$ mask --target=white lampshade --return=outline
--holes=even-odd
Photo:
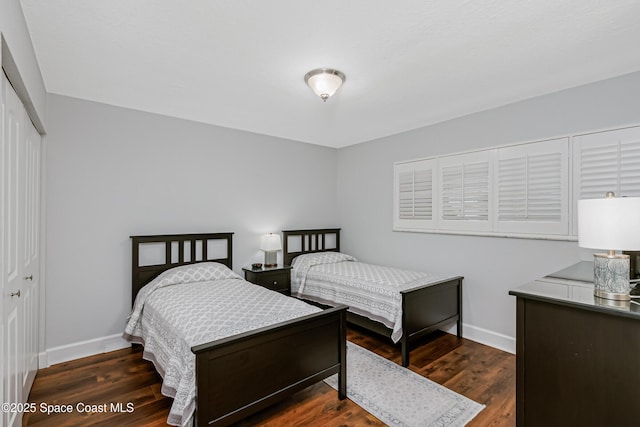
[[[635,251],[640,250],[640,197],[607,197],[598,199],[586,199],[578,201],[578,243],[580,247],[609,250],[622,250]]]
[[[346,79],[344,74],[339,71],[331,69],[322,68],[311,71],[305,75],[305,81],[315,93],[315,94],[319,96],[325,101],[337,91],[337,90]]]
[[[282,245],[280,235],[270,233],[270,234],[262,236],[261,241],[260,249],[266,252],[278,251],[282,249]]]

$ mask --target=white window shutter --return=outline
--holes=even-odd
[[[454,230],[490,231],[492,226],[491,187],[491,173],[492,167],[491,162],[492,150],[438,158],[438,171],[440,208],[438,221],[440,228]]]
[[[527,220],[534,221],[552,222],[556,223],[567,218],[563,211],[563,198],[567,198],[568,171],[567,164],[568,142],[564,142],[563,151],[537,155],[527,156]]]
[[[419,169],[399,173],[399,218],[404,219],[432,219],[432,194],[433,174],[432,170],[420,170]]]
[[[428,159],[403,163],[395,163],[394,168],[394,229],[428,229],[433,228],[433,214],[435,203],[433,196],[435,165],[435,160]]]
[[[527,218],[527,174],[526,169],[527,165],[527,161],[526,157],[512,157],[514,158],[499,159],[498,168],[498,217],[500,221],[509,220],[521,220]]]
[[[498,193],[496,198],[497,222],[496,231],[529,234],[567,234],[569,225],[568,206],[568,138],[538,142],[497,149],[497,181]]]
[[[625,141],[620,141],[620,150],[621,154],[620,159],[620,195],[628,197],[640,197],[640,128],[636,128],[636,133],[635,138]]]
[[[579,194],[579,199],[603,198],[608,191],[619,192],[619,145],[615,141],[611,143],[600,145],[585,144],[579,153],[580,167],[580,178],[578,182]]]
[[[573,185],[574,189],[572,202],[574,210],[572,234],[577,236],[577,213],[575,208],[579,199],[603,198],[607,192],[614,191],[618,197],[640,197],[640,126],[627,128],[576,136],[574,140],[573,150],[574,154],[573,158],[574,164]]]
[[[444,167],[441,170],[441,182],[442,218],[449,220],[460,220],[464,219],[463,202],[464,198],[463,194],[464,186],[464,166],[461,164]]]

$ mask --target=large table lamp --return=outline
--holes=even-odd
[[[594,296],[602,298],[626,301],[630,300],[630,293],[631,287],[629,279],[630,269],[630,260],[628,255],[615,252],[624,250],[631,251],[640,250],[640,197],[616,197],[614,192],[608,192],[604,198],[596,199],[586,199],[578,201],[578,243],[580,247],[607,250],[607,253],[594,253]]]
[[[260,249],[265,252],[265,258],[264,267],[277,267],[277,251],[282,250],[282,244],[281,240],[280,235],[270,233],[270,234],[262,236],[261,241]]]

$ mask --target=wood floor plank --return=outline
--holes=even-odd
[[[88,404],[133,403],[134,412],[113,412],[85,414],[74,411],[69,414],[44,414],[39,411],[23,416],[23,426],[37,427],[54,425],[63,427],[100,426],[133,426],[150,427],[165,426],[172,400],[160,394],[161,379],[150,362],[143,360],[141,347],[134,347],[63,363],[38,371],[28,402],[52,404]],[[485,409],[469,423],[469,427],[515,427],[515,356],[478,343],[441,332],[437,332],[422,339],[412,351],[410,369],[415,372],[485,405]],[[240,422],[237,426],[304,426],[331,427],[354,426],[385,426],[382,422],[349,400],[339,400],[335,390],[322,381],[297,393],[291,397]],[[400,348],[392,344],[389,340],[356,327],[349,327],[347,337],[351,341],[397,363],[401,360]]]

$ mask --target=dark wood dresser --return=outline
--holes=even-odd
[[[511,291],[510,295],[516,296],[516,377],[516,418],[518,427],[563,426],[639,426],[640,420],[634,410],[640,399],[640,305],[601,299],[593,296],[593,263],[584,262]]]

